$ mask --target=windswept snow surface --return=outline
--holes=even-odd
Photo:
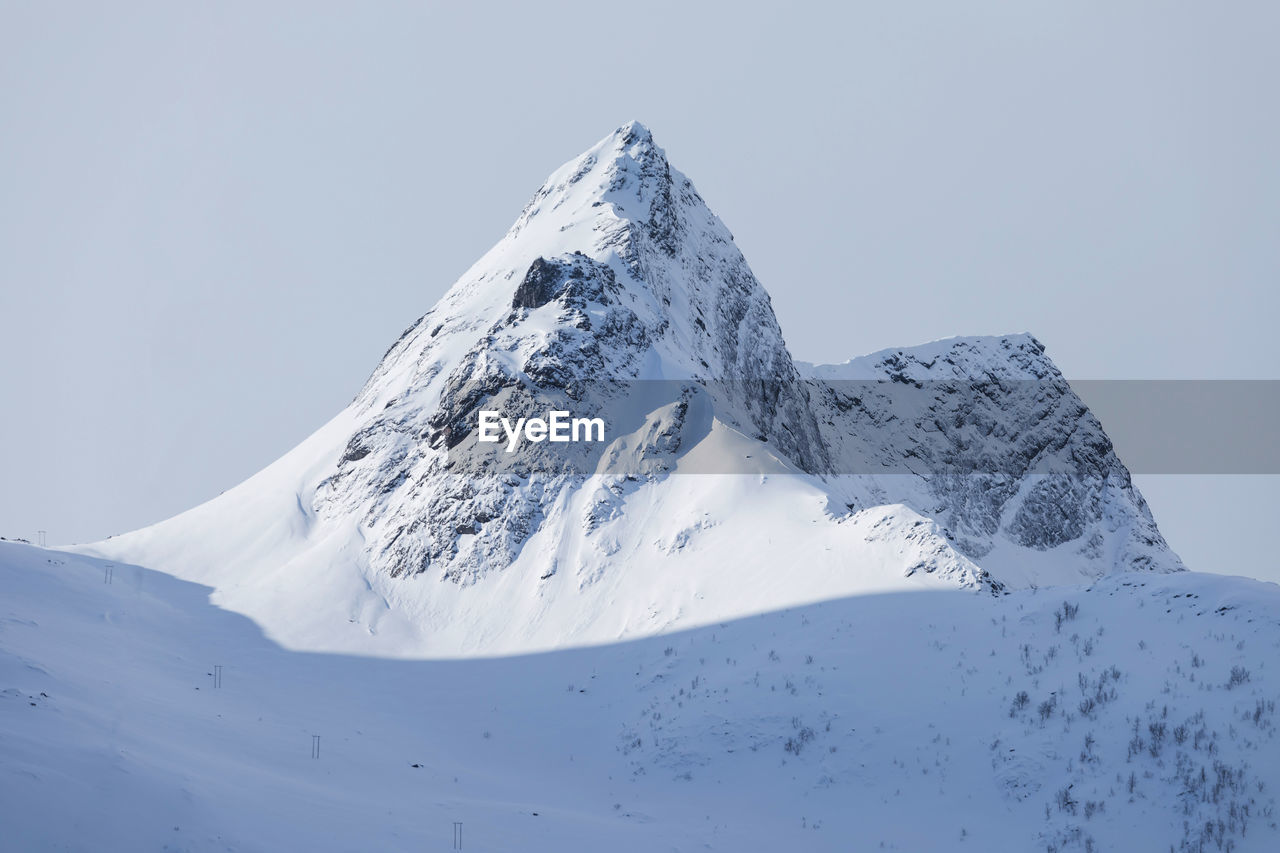
[[[635,486],[626,496],[625,509],[592,538],[578,521],[607,488],[580,491],[552,510],[545,530],[532,537],[508,571],[490,573],[465,588],[424,575],[395,579],[365,570],[361,554],[340,531],[309,539],[306,516],[279,492],[255,489],[253,495],[282,495],[274,507],[266,501],[205,504],[174,521],[218,531],[213,548],[185,547],[182,539],[166,535],[148,550],[148,536],[166,532],[163,525],[133,534],[152,566],[174,566],[180,575],[212,586],[215,604],[253,616],[278,643],[303,651],[342,651],[390,657],[456,657],[509,654],[625,639],[863,592],[923,589],[978,589],[982,571],[948,545],[935,524],[902,505],[880,506],[836,519],[828,513],[828,495],[805,477],[781,474],[676,477]],[[266,556],[266,571],[246,573],[237,555],[250,548]],[[265,539],[244,542],[245,534],[260,537],[253,518],[278,517]],[[224,506],[244,510],[245,520],[218,515]],[[610,565],[630,567],[628,571],[607,571]]]
[[[1280,591],[1273,584],[1209,575],[1129,573],[1081,586],[989,596],[942,588],[890,591],[832,600],[630,642],[495,659],[412,661],[290,651],[267,639],[252,621],[209,604],[210,588],[120,563],[108,585],[104,560],[0,542],[0,849],[19,851],[412,851],[448,849],[454,821],[463,821],[465,849],[481,853],[559,853],[563,851],[972,850],[1274,851],[1280,844],[1273,807],[1280,774],[1272,668],[1280,648]],[[308,757],[318,733],[321,757]],[[221,689],[209,676],[221,664]]]

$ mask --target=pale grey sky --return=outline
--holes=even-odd
[[[1280,120],[1275,109],[1280,8],[1271,3],[1141,3],[619,4],[1,3],[0,14],[0,441],[6,449],[0,492],[0,534],[80,542],[148,524],[209,498],[270,462],[339,410],[358,389],[387,346],[502,234],[549,171],[631,117],[642,119],[729,227],[767,288],[795,357],[822,362],[951,335],[1033,331],[1070,378],[1279,378],[1277,276],[1280,271]],[[1159,523],[1193,567],[1280,577],[1258,531],[1270,530],[1275,478],[1141,478]]]

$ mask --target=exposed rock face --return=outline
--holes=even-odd
[[[1029,334],[996,338],[965,338],[875,354],[842,365],[804,366],[807,374],[817,379],[826,414],[819,419],[839,471],[866,475],[879,469],[908,477],[857,477],[850,485],[855,503],[901,501],[940,520],[957,549],[979,561],[1002,542],[1041,552],[1064,546],[1072,557],[1093,570],[1182,568],[1167,546],[1102,427],[1044,353],[1044,346]],[[878,490],[870,493],[864,480],[873,480]]]
[[[596,495],[579,521],[587,534],[622,511],[635,484],[669,478],[682,455],[707,436],[714,420],[759,443],[760,451],[829,484],[835,513],[898,502],[936,522],[948,553],[938,560],[980,560],[1000,546],[1028,554],[1066,548],[1093,575],[1119,568],[1179,568],[1102,430],[1031,337],[961,340],[877,355],[837,367],[807,368],[806,382],[789,355],[768,297],[724,227],[640,124],[631,123],[559,170],[540,188],[505,237],[390,349],[354,403],[359,422],[335,468],[316,492],[315,509],[322,517],[357,517],[372,568],[395,576],[423,573],[464,584],[509,566],[533,533],[585,488]],[[481,408],[513,418],[540,416],[552,406],[609,420],[611,447],[524,443],[512,454],[477,446],[476,425]],[[1001,583],[976,566],[968,574],[994,589]]]

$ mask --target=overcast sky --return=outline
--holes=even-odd
[[[1069,378],[1279,378],[1280,111],[1275,110],[1280,7],[1273,3],[901,3],[801,5],[621,4],[20,3],[0,0],[0,447],[0,535],[29,537],[43,527],[52,542],[86,541],[154,522],[221,492],[279,456],[349,402],[388,345],[503,233],[547,174],[626,120],[640,118],[729,227],[769,292],[794,356],[822,362],[958,334],[1033,331]],[[1276,478],[1139,478],[1164,532],[1193,567],[1280,578],[1280,567],[1258,533],[1272,529]]]

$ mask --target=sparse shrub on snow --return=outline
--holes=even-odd
[[[1246,668],[1239,666],[1233,666],[1226,684],[1226,689],[1233,689],[1250,681],[1250,672]]]

